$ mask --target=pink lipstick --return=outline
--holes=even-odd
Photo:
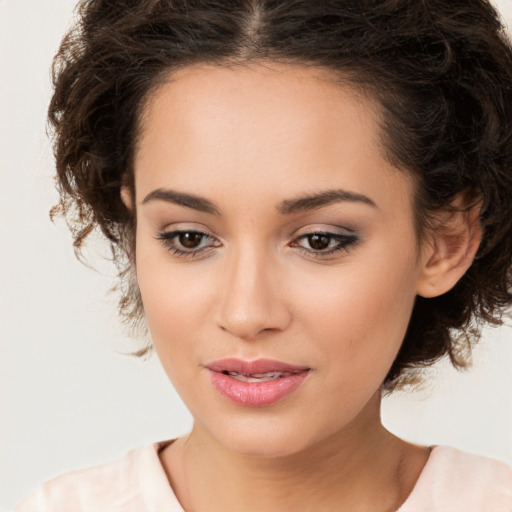
[[[290,394],[299,387],[309,373],[310,368],[291,365],[283,362],[265,359],[260,359],[253,361],[246,361],[232,358],[215,361],[204,366],[209,370],[212,384],[218,392],[236,404],[252,407],[259,407],[274,404]]]

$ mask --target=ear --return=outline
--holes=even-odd
[[[123,185],[120,190],[120,194],[122,202],[129,211],[133,211],[133,199],[131,191],[129,187],[125,185]]]
[[[421,250],[421,267],[417,285],[417,294],[426,298],[431,298],[444,294],[454,287],[470,266],[474,259],[482,238],[482,230],[479,218],[481,207],[481,201],[475,201],[474,196],[470,197],[466,194],[459,194],[452,203],[449,210],[436,214],[434,226],[430,228],[425,242]]]

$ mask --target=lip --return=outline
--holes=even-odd
[[[310,368],[305,366],[299,366],[293,365],[276,360],[266,359],[259,359],[251,361],[246,361],[235,358],[228,358],[225,359],[214,361],[205,365],[206,368],[215,372],[225,372],[223,371],[251,374],[274,372],[290,373],[310,370]]]
[[[234,358],[229,358],[215,361],[204,366],[209,372],[213,387],[223,396],[238,405],[249,407],[260,407],[275,404],[296,390],[303,382],[310,373],[311,368],[303,366],[298,366],[275,360],[265,359],[260,359],[252,361],[246,361]],[[286,374],[273,380],[258,382],[239,381],[231,376],[227,372],[234,372],[248,376],[273,372]]]

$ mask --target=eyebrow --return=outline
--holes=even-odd
[[[365,195],[341,189],[334,189],[283,201],[277,207],[278,212],[284,215],[289,215],[319,209],[330,204],[341,202],[353,202],[362,203],[375,208],[378,208],[374,201]],[[195,195],[179,192],[169,189],[158,188],[151,192],[143,199],[142,204],[145,204],[151,201],[159,200],[190,208],[202,212],[215,215],[220,215],[220,211],[212,202],[205,198]]]
[[[199,196],[178,192],[168,189],[163,189],[159,188],[151,192],[142,200],[142,205],[154,200],[160,200],[172,203],[206,213],[215,215],[219,215],[220,213],[216,206],[210,201]]]
[[[297,213],[319,209],[330,204],[341,202],[351,202],[362,203],[375,208],[378,208],[375,202],[365,195],[341,189],[333,189],[318,193],[283,201],[278,207],[278,211],[284,215],[289,215]]]

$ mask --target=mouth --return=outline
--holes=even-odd
[[[243,382],[249,382],[253,383],[260,382],[266,382],[276,380],[276,379],[289,377],[295,373],[285,372],[268,372],[256,374],[248,374],[233,372],[224,371],[223,374],[228,376],[236,380]]]
[[[205,369],[209,370],[212,385],[220,394],[235,404],[251,407],[258,407],[271,405],[276,403],[292,393],[300,386],[311,371],[310,367],[297,366],[274,360],[261,359],[253,361],[245,361],[237,359],[224,359],[205,365]]]

